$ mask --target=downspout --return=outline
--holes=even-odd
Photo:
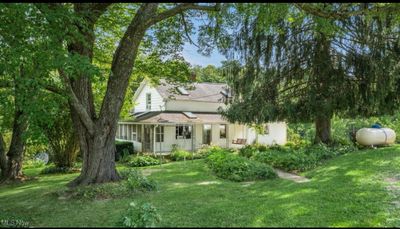
[[[156,141],[156,126],[157,126],[159,125],[154,125],[153,130],[153,153],[156,158],[155,150],[156,151],[155,147],[156,147],[155,141],[156,143],[155,139]]]

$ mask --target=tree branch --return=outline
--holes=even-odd
[[[310,14],[320,17],[328,19],[335,19],[339,20],[341,19],[345,19],[349,17],[354,16],[366,14],[371,14],[375,15],[381,13],[395,13],[400,11],[400,7],[397,5],[391,4],[383,6],[373,6],[375,7],[369,9],[347,10],[343,9],[347,6],[345,5],[350,6],[349,4],[345,3],[342,4],[338,10],[333,11],[329,11],[310,5],[312,4],[306,3],[294,3],[295,7]]]
[[[69,96],[69,100],[71,104],[74,108],[78,114],[80,119],[87,129],[90,135],[94,135],[95,125],[93,121],[85,108],[79,100],[73,90],[71,84],[70,79],[65,74],[62,70],[59,70],[61,76],[67,89]]]
[[[194,43],[189,34],[187,25],[184,14],[183,12],[180,13],[184,27],[184,30],[187,37],[190,43],[191,44],[192,44],[198,48],[200,47],[195,43]]]
[[[215,5],[210,6],[194,4],[195,3],[182,3],[173,8],[164,11],[160,13],[158,13],[158,15],[151,19],[150,24],[151,25],[155,24],[167,18],[172,17],[187,10],[192,10],[211,11],[219,11],[220,7],[220,3],[216,3]]]

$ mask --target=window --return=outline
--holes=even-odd
[[[159,126],[157,127],[156,128],[156,142],[164,142],[164,126]]]
[[[137,141],[137,125],[133,125],[131,126],[132,130],[132,135],[131,136],[133,141]]]
[[[176,139],[189,139],[191,138],[192,130],[191,126],[187,125],[177,125],[176,128]]]
[[[211,143],[212,135],[211,137],[212,132],[211,134],[212,127],[211,124],[204,124],[203,127],[203,144],[207,144],[210,145]]]
[[[220,126],[220,139],[226,139],[226,124],[220,124],[219,128]]]
[[[151,110],[151,93],[147,93],[146,96],[146,110]]]

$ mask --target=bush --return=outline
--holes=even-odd
[[[45,163],[41,160],[33,159],[28,160],[24,161],[23,166],[25,169],[32,168],[40,168],[45,166]]]
[[[122,221],[122,225],[126,227],[134,228],[139,227],[155,227],[161,220],[161,218],[156,209],[156,208],[149,203],[146,203],[139,205],[133,202],[131,202],[128,209],[123,217]]]
[[[160,164],[160,160],[157,159],[150,156],[130,156],[129,159],[128,166],[135,167],[141,167],[145,166],[158,165]]]
[[[131,142],[122,142],[116,141],[115,143],[116,147],[115,160],[118,161],[122,158],[135,153],[134,150],[133,143]]]
[[[157,184],[153,181],[142,175],[141,171],[134,169],[129,169],[122,172],[121,173],[121,177],[127,181],[125,183],[129,190],[136,191],[134,190],[145,191],[149,191],[156,190],[157,188]]]
[[[171,160],[176,161],[188,160],[192,159],[192,154],[190,152],[183,150],[176,150],[172,152],[170,156],[171,158]]]
[[[40,174],[64,174],[71,173],[80,172],[80,168],[72,167],[58,167],[54,165],[52,165],[47,167],[42,170],[41,170]]]
[[[275,168],[278,168],[286,171],[295,172],[300,172],[315,168],[325,160],[356,150],[354,146],[347,145],[343,146],[329,147],[323,144],[316,145],[308,146],[300,148],[293,148],[278,146],[271,146],[266,150],[261,152],[256,150],[251,159],[270,165]]]
[[[277,176],[273,169],[270,166],[254,161],[248,159],[234,154],[228,151],[216,151],[210,154],[206,159],[206,162],[211,169],[217,176],[221,178],[239,182],[242,181],[259,180],[273,178]]]
[[[313,156],[309,156],[305,154],[301,151],[291,151],[283,152],[285,151],[267,150],[269,151],[260,152],[254,155],[253,160],[264,163],[273,166],[271,167],[282,169],[282,170],[294,172],[299,171],[304,171],[308,169],[314,168],[317,164],[317,159]]]

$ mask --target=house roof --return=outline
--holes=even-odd
[[[156,89],[164,99],[185,100],[192,101],[211,102],[218,103],[222,103],[224,97],[223,93],[227,88],[227,84],[221,83],[200,83],[196,82],[184,88],[188,93],[188,95],[181,94],[178,89],[179,85],[171,83],[168,83],[165,79],[161,79],[160,84],[155,87]]]
[[[182,112],[162,112],[149,112],[136,115],[134,122],[147,123],[211,123],[228,123],[228,121],[223,118],[220,114],[216,113],[189,112],[191,113],[191,115],[185,114]]]

